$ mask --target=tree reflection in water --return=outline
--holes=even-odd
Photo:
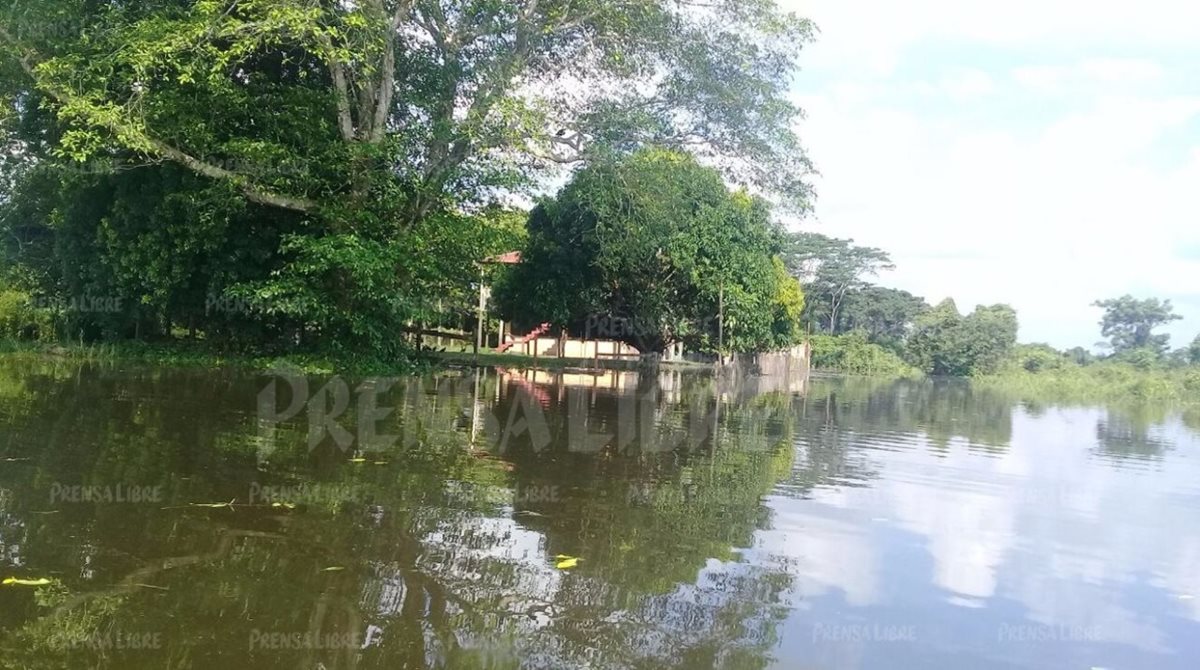
[[[400,439],[359,445],[348,455],[327,439],[310,452],[305,416],[265,431],[254,409],[265,378],[230,373],[122,370],[103,367],[43,364],[0,372],[3,408],[3,457],[11,459],[0,472],[0,560],[8,571],[33,571],[56,578],[53,588],[0,591],[1,665],[7,667],[500,667],[763,667],[768,661],[789,578],[785,566],[744,562],[738,553],[770,519],[762,500],[791,469],[793,431],[802,400],[791,389],[769,390],[704,376],[548,378],[516,373],[397,380],[385,397],[395,411],[381,423]],[[54,503],[46,493],[53,484],[162,487],[156,504]],[[510,415],[541,426],[545,432],[505,430]],[[290,492],[292,500],[253,500],[252,491]],[[555,567],[559,554],[580,558],[571,570]],[[232,507],[191,507],[233,500]],[[342,423],[357,426],[353,410]]]

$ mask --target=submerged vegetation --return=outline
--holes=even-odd
[[[1024,399],[1088,402],[1095,401],[1163,402],[1173,404],[1200,404],[1200,365],[1173,366],[1159,365],[1144,367],[1117,359],[1098,361],[1083,366],[1065,357],[1061,357],[1057,364],[1032,370],[1024,365],[1030,360],[1013,357],[999,373],[976,378],[976,383],[1017,395]]]

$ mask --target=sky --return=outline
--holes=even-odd
[[[1124,295],[1169,298],[1183,319],[1167,327],[1173,347],[1185,346],[1200,330],[1200,2],[1171,0],[1113,3],[1072,0],[1009,0],[1001,4],[940,0],[779,0],[781,5],[818,24],[817,42],[806,47],[792,93],[807,115],[798,130],[818,170],[816,211],[799,227],[889,250],[898,268],[876,281],[921,295],[933,303],[950,296],[964,313],[979,304],[1008,303],[1019,311],[1021,341],[1090,347],[1102,340],[1095,300]]]

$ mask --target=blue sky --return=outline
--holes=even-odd
[[[952,296],[964,312],[979,304],[1007,302],[1019,310],[1022,340],[1089,347],[1101,339],[1094,300],[1126,294],[1170,298],[1185,319],[1169,326],[1173,346],[1183,346],[1200,332],[1200,3],[1151,0],[1136,4],[1053,0],[984,3],[949,0],[779,0],[782,5],[818,23],[818,41],[806,49],[793,94],[808,116],[798,129],[819,171],[816,213],[800,227],[890,250],[899,268],[878,280],[936,300]]]

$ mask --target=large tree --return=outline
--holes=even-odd
[[[806,201],[808,164],[791,128],[799,112],[787,95],[799,48],[811,37],[810,23],[779,11],[772,0],[643,0],[616,3],[609,0],[363,0],[161,0],[139,3],[100,3],[89,0],[29,0],[0,8],[0,41],[6,54],[5,95],[19,107],[46,105],[66,127],[54,150],[80,160],[107,158],[115,148],[147,161],[170,161],[206,178],[230,183],[254,203],[349,223],[370,214],[411,224],[448,201],[459,202],[516,186],[542,166],[580,162],[596,147],[619,150],[648,143],[690,149],[722,168],[726,176],[784,196],[802,206]]]
[[[925,300],[906,291],[878,286],[867,287],[847,293],[835,332],[840,333],[861,329],[870,341],[896,349],[902,347],[914,320],[929,307]]]
[[[1093,304],[1105,310],[1101,322],[1102,334],[1110,339],[1115,354],[1120,354],[1135,349],[1148,349],[1160,355],[1167,350],[1169,343],[1169,334],[1154,334],[1154,329],[1183,317],[1174,313],[1170,300],[1161,300],[1157,298],[1137,299],[1130,294],[1118,298],[1098,301]]]
[[[145,334],[214,318],[201,301],[237,305],[250,333],[265,327],[289,341],[298,330],[358,351],[393,344],[407,323],[437,321],[439,299],[472,289],[476,261],[498,251],[506,232],[484,208],[517,192],[530,191],[572,166],[653,145],[685,149],[720,170],[723,178],[805,209],[809,164],[791,128],[800,111],[786,97],[799,50],[812,33],[807,22],[779,11],[771,0],[732,1],[470,0],[155,0],[135,3],[86,0],[25,0],[0,6],[0,129],[4,136],[0,183],[18,195],[0,214],[10,258],[21,264],[36,293],[57,296],[84,290],[120,296],[130,311],[90,330]]]
[[[604,162],[579,172],[555,199],[544,200],[532,213],[528,225],[529,241],[522,262],[497,289],[497,301],[504,316],[522,326],[546,322],[581,335],[625,341],[645,353],[661,352],[674,342],[684,342],[694,350],[760,350],[781,348],[798,342],[803,298],[799,285],[787,272],[778,256],[782,237],[771,221],[767,204],[740,191],[731,194],[717,173],[682,153],[648,149],[625,159]]]
[[[908,356],[912,364],[931,374],[950,376],[967,376],[993,372],[1016,345],[1018,326],[1016,312],[1008,305],[978,306],[974,312],[964,317],[960,314],[953,300],[947,299],[917,318],[907,344]]]
[[[790,235],[784,253],[788,268],[807,288],[808,297],[806,319],[810,326],[822,323],[828,333],[836,333],[843,306],[849,294],[869,287],[867,278],[875,276],[881,271],[895,268],[889,255],[880,249],[856,245],[853,240],[833,238],[814,232],[798,232]]]

